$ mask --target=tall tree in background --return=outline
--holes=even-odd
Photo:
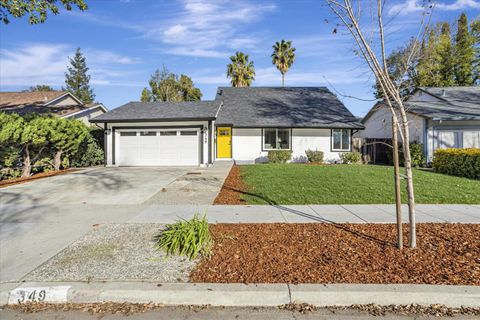
[[[475,84],[480,85],[480,20],[478,19],[474,21],[473,21],[471,25],[471,33],[474,40],[475,57],[473,65],[473,79]]]
[[[164,66],[162,70],[157,69],[151,76],[149,83],[150,89],[144,88],[141,94],[141,101],[146,102],[169,101],[173,102],[184,101],[197,101],[201,99],[202,94],[200,89],[196,88],[191,78],[183,74],[179,76],[171,72]]]
[[[249,56],[241,52],[235,52],[237,53],[229,58],[231,62],[227,66],[227,77],[231,78],[231,83],[232,87],[249,87],[253,81],[255,77],[255,73],[254,62],[249,60]]]
[[[440,78],[440,86],[452,86],[456,84],[455,79],[455,59],[453,49],[451,32],[450,28],[450,24],[447,22],[443,22],[440,27],[440,32],[438,46],[437,50],[440,66],[439,72]]]
[[[399,87],[402,97],[405,97],[412,93],[415,86],[415,82],[417,77],[417,66],[419,62],[420,55],[418,49],[420,45],[415,39],[411,39],[406,45],[402,46],[397,49],[392,51],[387,58],[387,62],[388,72],[392,81]],[[377,80],[374,86],[375,91],[374,94],[376,99],[383,99],[384,95],[380,84],[379,84]]]
[[[279,43],[278,40],[273,46],[273,52],[271,56],[272,62],[280,72],[282,76],[282,88],[284,85],[284,81],[285,75],[294,62],[295,58],[295,49],[292,45],[292,41],[286,41],[282,39]]]
[[[462,13],[458,21],[457,31],[455,41],[455,56],[457,60],[455,66],[455,71],[456,81],[459,86],[468,86],[474,84],[473,73],[473,65],[475,57],[474,40],[468,29],[468,22],[466,14]]]
[[[70,66],[67,67],[67,72],[65,73],[65,77],[66,89],[78,98],[85,104],[93,103],[95,96],[92,89],[89,84],[90,77],[87,73],[89,69],[86,64],[86,59],[78,48],[76,52],[74,57],[70,59]]]
[[[10,0],[2,0],[0,3],[0,19],[5,24],[9,23],[11,17],[18,18],[22,17],[28,14],[29,16],[29,24],[36,24],[46,22],[48,11],[55,15],[59,13],[59,7],[56,3],[60,2],[64,9],[69,11],[72,10],[74,5],[82,11],[89,9],[83,0]]]
[[[29,92],[46,91],[54,91],[54,90],[51,86],[47,85],[36,85],[34,86],[30,86],[29,89],[23,91],[25,92]]]
[[[442,78],[440,73],[441,67],[441,61],[438,48],[439,46],[439,37],[435,29],[430,29],[427,39],[423,40],[420,52],[421,52],[421,56],[417,68],[417,73],[416,86],[422,86],[435,87],[442,86]]]

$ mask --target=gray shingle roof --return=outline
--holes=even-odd
[[[97,117],[89,121],[92,122],[112,122],[145,121],[162,121],[185,120],[213,120],[219,108],[219,102],[213,101],[195,101],[193,102],[130,102]]]
[[[336,96],[324,87],[245,87],[239,88],[219,87],[216,99],[223,102],[218,114],[216,125],[232,125],[236,127],[295,127],[326,128],[364,128]]]
[[[407,102],[406,105],[409,111],[432,119],[445,120],[480,120],[480,87],[431,87],[427,88],[419,88],[419,89],[427,92],[442,100],[437,101],[427,102],[415,101]]]

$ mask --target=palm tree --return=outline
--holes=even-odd
[[[227,65],[227,77],[231,78],[231,83],[233,87],[246,87],[250,86],[255,76],[255,72],[254,65],[253,61],[249,61],[249,56],[241,52],[236,52],[236,54],[230,57],[231,63]]]
[[[289,69],[292,65],[295,59],[295,48],[291,46],[293,42],[289,41],[281,40],[281,42],[277,42],[272,46],[274,50],[271,56],[272,58],[272,62],[277,68],[280,72],[282,76],[282,88],[284,85],[284,81],[285,73],[287,73]]]

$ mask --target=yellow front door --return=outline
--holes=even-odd
[[[221,127],[217,128],[217,157],[220,158],[231,158],[232,156],[231,145],[231,138],[232,128],[228,127]]]

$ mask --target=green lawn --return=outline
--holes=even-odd
[[[394,203],[393,182],[393,168],[388,166],[360,165],[336,165],[314,166],[298,164],[262,164],[241,166],[241,175],[248,188],[249,193],[241,196],[250,204],[373,204]],[[414,169],[415,198],[418,203],[480,204],[480,181]],[[405,203],[405,185],[402,180],[403,199]]]

